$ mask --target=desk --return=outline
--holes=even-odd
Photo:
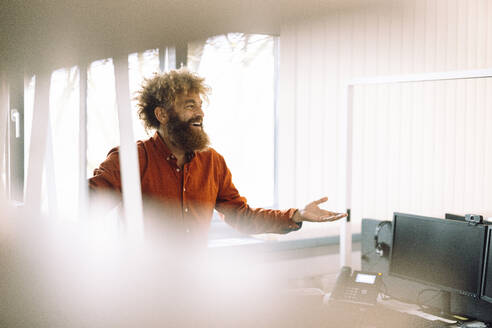
[[[425,323],[429,324],[433,323],[437,327],[447,326],[452,327],[459,327],[454,320],[448,320],[424,313],[420,311],[417,305],[405,303],[394,300],[384,301],[380,299],[376,306],[342,305],[324,302],[328,313],[344,313],[342,320],[343,322],[348,317],[352,317],[350,327],[367,327],[382,328],[391,327],[412,328]]]
[[[317,294],[313,288],[297,289],[297,314],[294,318],[296,322],[304,322],[303,327],[343,327],[366,328],[405,328],[416,327],[416,321],[420,318],[434,321],[436,327],[460,327],[459,322],[444,319],[422,312],[416,304],[411,304],[402,302],[395,300],[385,300],[379,299],[377,306],[363,306],[355,304],[343,303],[334,303],[329,301],[329,293],[320,298],[321,289]],[[485,324],[478,322],[468,322],[467,324],[473,324],[473,327],[486,327]]]

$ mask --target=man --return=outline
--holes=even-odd
[[[273,210],[250,207],[234,186],[231,174],[226,165],[224,158],[209,146],[209,139],[203,128],[202,98],[206,99],[210,89],[204,83],[203,79],[183,68],[146,79],[138,96],[139,115],[148,130],[157,130],[151,139],[137,142],[139,159],[142,194],[162,205],[164,214],[161,219],[181,239],[192,240],[206,246],[209,227],[214,208],[224,215],[224,220],[236,229],[246,233],[286,233],[300,229],[303,221],[321,222],[337,220],[347,215],[320,209],[318,205],[326,201],[326,197],[310,203],[303,209]],[[111,189],[121,191],[118,151],[115,147],[110,151],[106,160],[94,171],[94,175],[89,181],[91,190]]]

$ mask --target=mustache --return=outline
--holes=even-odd
[[[196,116],[194,117],[193,117],[186,121],[186,122],[190,124],[195,123],[203,123],[203,118],[200,116]]]

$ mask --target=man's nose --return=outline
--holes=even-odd
[[[203,106],[199,105],[196,108],[196,113],[198,117],[199,115],[202,119],[204,115],[203,109],[202,111],[202,107]]]

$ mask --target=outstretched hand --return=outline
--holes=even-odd
[[[327,201],[329,197],[324,197],[320,199],[312,202],[306,205],[305,208],[296,212],[293,218],[295,222],[307,221],[312,222],[320,222],[335,221],[347,216],[347,213],[341,213],[333,212],[321,209],[318,205]]]

